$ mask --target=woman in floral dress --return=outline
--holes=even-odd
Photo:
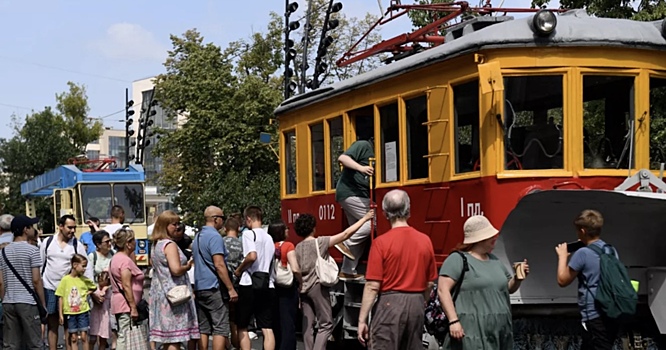
[[[179,350],[181,343],[188,342],[188,350],[195,350],[197,341],[200,337],[196,312],[195,303],[193,299],[177,306],[172,306],[167,299],[167,292],[175,286],[185,285],[191,288],[187,272],[192,266],[192,261],[188,261],[183,253],[172,239],[178,234],[183,234],[176,230],[181,219],[172,211],[165,211],[158,216],[151,238],[153,242],[151,259],[153,270],[149,300],[150,308],[150,340],[163,345],[163,349],[170,350]]]

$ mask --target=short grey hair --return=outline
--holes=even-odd
[[[391,222],[395,220],[400,219],[407,220],[410,216],[410,199],[408,195],[405,191],[399,189],[395,189],[388,192],[384,197],[382,203],[382,207],[385,217]]]
[[[2,229],[4,231],[10,231],[11,229],[11,223],[14,218],[14,216],[9,214],[5,214],[0,216],[0,229]]]

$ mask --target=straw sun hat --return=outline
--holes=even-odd
[[[479,215],[475,215],[467,219],[464,225],[464,239],[463,244],[471,244],[479,242],[490,238],[496,235],[499,231],[495,229],[485,216]]]

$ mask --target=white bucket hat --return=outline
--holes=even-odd
[[[485,216],[479,215],[475,215],[467,219],[464,225],[464,239],[463,244],[471,244],[479,242],[490,238],[498,234],[499,231],[495,228],[492,225]]]

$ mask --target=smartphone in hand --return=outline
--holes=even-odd
[[[573,241],[575,242],[571,242],[567,243],[567,250],[569,253],[573,253],[581,248],[585,247],[585,244],[581,241]]]

